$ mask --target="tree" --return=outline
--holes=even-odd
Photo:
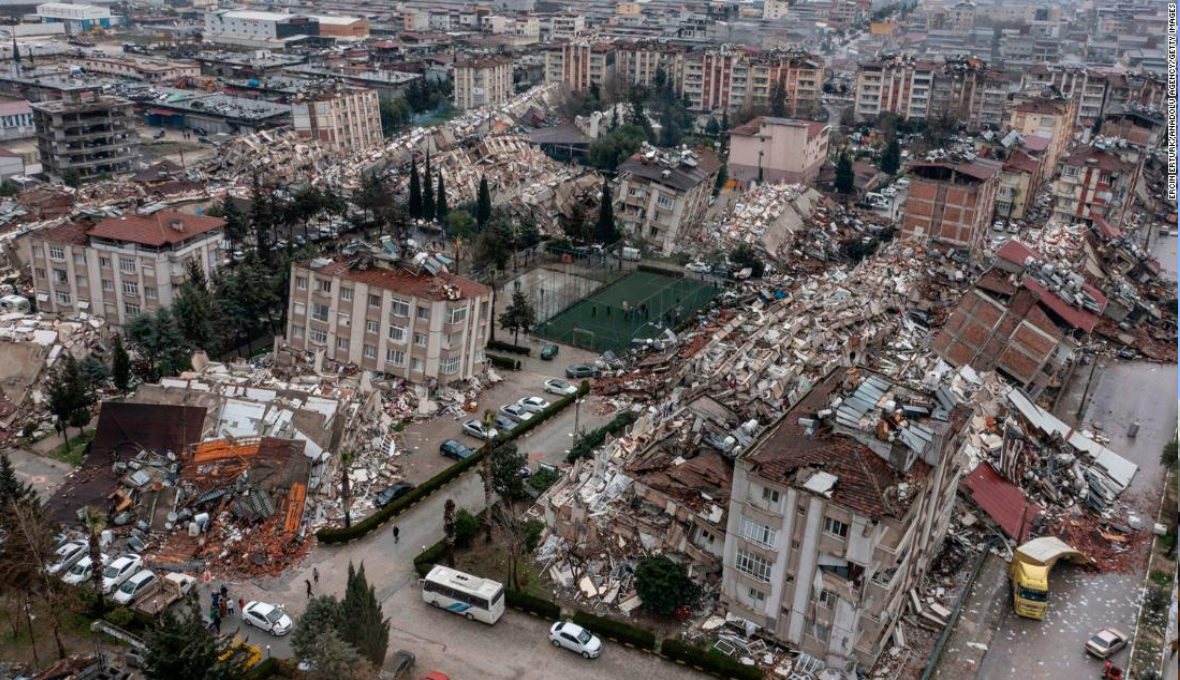
[[[772,116],[778,118],[786,117],[787,112],[786,103],[786,89],[782,76],[780,79],[776,80],[772,86],[770,96],[770,108]]]
[[[416,162],[416,158],[412,158],[410,171],[409,188],[409,196],[407,208],[410,217],[414,219],[419,219],[423,217],[423,209],[422,196],[419,176]]]
[[[890,175],[896,175],[900,167],[900,148],[897,136],[891,136],[885,150],[882,154],[879,167],[884,172]]]
[[[581,202],[575,200],[569,216],[562,219],[561,224],[563,230],[570,240],[576,243],[586,243],[589,239],[588,221],[586,219],[585,210]]]
[[[455,546],[462,548],[470,546],[471,542],[478,534],[481,527],[481,521],[477,516],[464,509],[459,509],[455,516]]]
[[[242,214],[232,196],[227,193],[223,198],[220,204],[220,217],[225,221],[224,232],[227,238],[235,248],[243,243],[249,231],[247,220]]]
[[[527,465],[527,457],[519,451],[515,444],[508,442],[495,447],[491,452],[490,472],[492,479],[492,490],[503,499],[510,501],[520,500],[526,497],[524,478],[520,476],[521,469]]]
[[[443,175],[440,169],[438,173],[437,189],[436,194],[437,198],[435,210],[435,218],[438,223],[446,223],[449,211]]]
[[[716,118],[711,116],[706,124],[705,130],[705,134],[716,139],[720,134],[720,125]]]
[[[165,609],[157,625],[149,629],[143,639],[147,648],[143,675],[149,680],[210,680],[214,678],[238,678],[244,670],[243,661],[228,653],[231,643],[230,639],[218,640],[203,618],[198,599],[194,595],[186,599],[186,607]]]
[[[112,363],[112,375],[116,388],[122,393],[126,393],[130,383],[131,371],[130,358],[124,346],[121,335],[116,334],[114,344]]]
[[[326,632],[337,632],[345,626],[342,604],[332,595],[321,595],[309,601],[304,612],[298,619],[291,637],[291,646],[298,659],[309,658],[317,641]]]
[[[370,661],[362,657],[356,648],[343,640],[340,634],[335,630],[325,630],[311,645],[305,658],[309,661],[310,669],[308,676],[314,680],[360,680],[373,677],[373,666]]]
[[[83,522],[86,527],[89,546],[89,557],[91,565],[93,585],[97,600],[97,611],[102,613],[105,609],[105,604],[102,586],[103,582],[103,564],[101,558],[100,535],[106,526],[105,516],[96,508],[88,505],[83,508]]]
[[[430,158],[429,152],[426,153],[425,166],[423,175],[424,181],[422,203],[422,218],[432,222],[435,218],[435,204]]]
[[[50,380],[47,389],[47,404],[49,412],[55,417],[63,435],[65,449],[69,451],[68,427],[73,423],[79,422],[81,418],[80,414],[85,414],[88,421],[89,411],[95,400],[93,392],[83,377],[73,356],[66,353],[64,364]]]
[[[481,231],[491,217],[492,213],[492,203],[489,186],[487,180],[486,175],[481,177],[478,194],[475,218],[478,227]]]
[[[131,319],[126,328],[127,341],[139,354],[146,365],[143,377],[146,381],[155,382],[163,376],[176,374],[188,367],[188,345],[175,318],[167,308],[159,308],[155,313],[147,312],[137,315]]]
[[[1178,458],[1178,438],[1175,435],[1164,447],[1161,453],[1160,463],[1166,468],[1175,471],[1180,461]]]
[[[197,259],[190,259],[188,265],[186,280],[181,285],[176,299],[173,304],[172,311],[180,331],[185,339],[195,348],[208,350],[212,348],[211,343],[214,334],[213,323],[213,298],[204,271]]]
[[[455,567],[455,507],[454,499],[448,498],[444,505],[444,518],[443,522],[446,545],[446,550],[445,561],[448,566]]]
[[[498,230],[489,229],[479,233],[474,246],[473,265],[476,270],[490,268],[504,270],[511,256],[510,245],[513,240],[511,234]]]
[[[375,595],[375,588],[368,583],[365,573],[363,561],[357,571],[350,561],[348,569],[348,578],[345,597],[342,603],[342,619],[347,623],[340,632],[342,640],[353,645],[362,656],[379,668],[383,663],[388,649],[390,624],[389,619],[383,617],[381,606]]]
[[[493,438],[485,437],[483,448],[483,467],[482,471],[484,492],[485,510],[490,510],[492,506],[493,480],[491,449],[492,451]],[[492,528],[490,512],[485,511],[482,522],[486,541],[490,542],[492,538]],[[493,427],[495,419],[495,411],[485,410],[483,420],[485,431],[490,431]]]
[[[662,555],[644,558],[639,564],[635,573],[635,588],[643,603],[643,607],[655,615],[670,616],[682,607],[693,607],[699,598],[699,588],[687,575],[683,566]]]
[[[727,163],[723,162],[720,167],[718,173],[712,192],[714,196],[718,196],[727,183],[728,179]]]
[[[271,242],[274,228],[274,215],[270,192],[264,191],[260,177],[256,173],[253,177],[251,199],[251,212],[250,221],[256,244],[256,251],[258,258],[269,266],[272,262]]]
[[[54,549],[61,525],[48,514],[38,498],[34,496],[19,502],[9,503],[0,519],[0,525],[4,530],[4,539],[0,544],[0,587],[6,591],[5,601],[19,599],[30,614],[29,633],[32,639],[31,616],[34,609],[50,623],[58,658],[65,658],[66,650],[60,633],[67,620],[76,612],[79,601],[76,590],[66,585],[60,578],[60,574],[50,574],[47,569],[56,559]],[[36,660],[35,637],[33,654]]]
[[[521,515],[521,511],[516,502],[503,502],[488,510],[493,516],[499,538],[508,557],[508,587],[513,590],[521,590],[521,585],[519,575],[519,562],[525,550],[531,529],[530,524]]]
[[[536,323],[535,311],[524,292],[518,287],[513,293],[511,302],[499,319],[500,326],[504,329],[514,333],[514,344],[519,344],[519,333],[523,331],[528,332]]]
[[[62,182],[68,187],[76,189],[82,185],[82,177],[80,172],[77,169],[71,168],[65,171],[62,175]]]
[[[475,222],[470,213],[464,210],[457,210],[448,214],[445,221],[447,232],[452,238],[469,238],[474,232]]]
[[[844,148],[840,153],[836,166],[836,174],[835,185],[838,192],[845,195],[853,194],[855,187],[855,173],[851,156],[848,149]]]
[[[412,112],[404,97],[396,100],[380,100],[379,104],[382,129],[383,135],[388,138],[395,135],[408,127],[412,119]]]
[[[602,198],[598,217],[594,231],[594,239],[596,243],[607,245],[612,244],[619,240],[619,234],[613,213],[613,206],[610,185],[604,181],[602,192]]]
[[[751,269],[753,278],[761,278],[765,270],[765,264],[752,246],[746,243],[741,243],[730,254],[729,259],[737,271],[747,267]]]
[[[4,527],[3,523],[6,516],[6,509],[12,504],[26,501],[35,498],[35,492],[31,485],[17,478],[9,457],[7,453],[0,452],[0,528]]]
[[[639,150],[644,142],[648,140],[643,128],[632,125],[625,125],[613,129],[606,135],[592,142],[588,148],[587,159],[590,164],[598,168],[612,171]]]

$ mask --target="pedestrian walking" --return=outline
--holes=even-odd
[[[215,591],[211,593],[211,600],[212,608],[216,609],[218,607],[219,597],[219,593]]]
[[[319,579],[319,575],[318,568],[314,567],[313,568],[313,579],[314,583],[318,586]]]
[[[228,597],[228,589],[226,585],[222,584],[219,591],[221,600]]]
[[[244,610],[245,605],[245,601],[244,598],[239,598],[238,602],[238,606],[239,610]]]
[[[213,620],[214,626],[218,635],[222,634],[221,633],[222,620],[220,616],[215,616]]]
[[[313,593],[312,583],[308,580],[305,579],[306,590],[307,598],[309,599],[312,597]]]
[[[398,525],[394,525],[392,529],[392,534],[396,545],[399,541],[400,535],[400,531]]]
[[[228,614],[228,606],[226,598],[221,598],[219,602],[219,619],[225,618]]]
[[[232,599],[226,598],[227,606],[227,614],[232,617],[235,613],[235,604]]]

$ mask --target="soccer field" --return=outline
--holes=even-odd
[[[719,293],[720,289],[713,284],[643,271],[635,271],[601,288],[557,314],[534,329],[534,334],[563,343],[597,351],[621,351],[630,346],[632,339],[652,338],[661,335],[666,327],[674,327],[704,306]]]

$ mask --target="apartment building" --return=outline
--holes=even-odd
[[[208,275],[212,275],[227,254],[222,250],[224,221],[213,217],[187,214],[166,210],[149,215],[126,215],[104,219],[93,226],[71,222],[49,229],[32,232],[22,239],[21,254],[33,274],[33,286],[39,310],[65,316],[85,312],[103,318],[111,325],[122,326],[138,314],[170,306],[186,276],[190,261],[196,261]]]
[[[976,7],[974,2],[964,1],[955,4],[947,9],[945,25],[946,29],[960,34],[969,34],[973,32],[976,18]]]
[[[89,56],[70,59],[69,64],[79,66],[88,74],[102,75],[129,78],[154,83],[172,80],[183,77],[193,77],[201,75],[200,65],[195,62],[174,61],[165,59],[149,58],[139,58],[127,56],[112,57]]]
[[[908,168],[911,181],[902,228],[904,237],[930,241],[975,252],[982,246],[991,224],[1001,167],[1000,162],[978,158],[974,160],[950,159],[943,161],[910,163]]]
[[[827,157],[829,142],[830,127],[824,123],[761,116],[731,130],[730,147],[727,170],[729,178],[736,181],[739,187],[749,186],[753,182],[814,184]]]
[[[788,17],[790,6],[789,0],[764,0],[762,19],[769,21],[777,21],[785,19]]]
[[[1038,64],[1021,71],[1020,91],[1042,91],[1048,88],[1053,88],[1062,96],[1076,100],[1076,125],[1088,126],[1105,111],[1107,94],[1107,80],[1102,74],[1084,67]]]
[[[907,606],[911,589],[918,585],[937,555],[949,525],[963,464],[964,423],[969,420],[971,409],[942,393],[918,393],[862,369],[840,368],[820,382],[737,458],[733,475],[724,553],[721,598],[729,613],[750,622],[765,634],[843,671],[868,670],[890,646],[888,640]]]
[[[557,41],[561,40],[572,41],[585,35],[586,29],[585,17],[579,14],[559,13],[548,17],[543,28],[547,28],[547,39]]]
[[[616,68],[616,51],[614,45],[607,43],[583,41],[575,41],[553,45],[545,49],[545,83],[558,83],[573,91],[585,90],[594,85],[601,88],[614,80]]]
[[[513,95],[513,60],[509,57],[492,56],[488,57],[460,60],[455,63],[454,80],[454,101],[457,109],[464,110],[499,104],[508,100]]]
[[[703,223],[721,162],[715,155],[707,151],[664,152],[646,145],[642,149],[620,165],[617,191],[614,197],[614,213],[628,233],[641,239],[663,255],[670,255],[697,228]]]
[[[367,151],[381,145],[383,138],[380,116],[379,96],[375,89],[343,87],[311,92],[298,96],[291,104],[293,127],[300,138],[317,141],[331,150],[347,153],[357,153]]]
[[[1001,71],[991,68],[981,59],[973,57],[952,57],[943,64],[936,75],[931,96],[930,116],[947,114],[956,118],[972,130],[988,127],[998,129],[1005,121],[1005,107],[1012,85],[1010,79]]]
[[[1091,223],[1096,215],[1115,227],[1121,227],[1127,210],[1133,199],[1142,169],[1142,158],[1135,147],[1119,149],[1094,144],[1075,147],[1061,162],[1060,174],[1053,184],[1053,217],[1061,222],[1072,223],[1080,222]]]
[[[363,254],[348,260],[315,259],[292,264],[286,341],[292,349],[323,352],[327,359],[395,376],[420,384],[444,384],[468,380],[482,370],[491,319],[491,288],[432,266],[435,272],[380,254]]]
[[[344,40],[364,40],[370,36],[370,20],[360,17],[325,15],[306,15],[316,23],[318,29],[316,35],[320,37],[333,38]]]
[[[84,182],[103,176],[130,172],[134,161],[138,156],[138,136],[134,114],[134,102],[120,97],[104,95],[97,90],[67,90],[62,92],[62,99],[31,103],[38,148],[44,172],[56,181],[75,176]]]
[[[678,85],[681,81],[683,72],[684,52],[679,48],[662,43],[645,41],[641,42],[625,42],[617,43],[617,61],[616,74],[626,85],[642,85],[648,87],[654,85],[656,73],[661,69],[672,82]]]
[[[690,52],[685,55],[680,90],[688,100],[690,110],[705,113],[726,109],[736,111],[755,106],[768,106],[775,83],[781,83],[785,91],[788,116],[807,117],[820,110],[824,67],[822,58],[797,49],[763,51],[755,48],[726,46]]]
[[[1049,140],[1044,155],[1045,162],[1042,171],[1042,180],[1047,180],[1055,173],[1058,162],[1066,151],[1073,137],[1074,124],[1077,118],[1077,100],[1071,97],[1052,96],[1051,91],[1039,95],[1019,94],[1012,101],[1013,105],[1008,118],[1008,127],[1026,137],[1040,137]]]
[[[23,99],[0,99],[0,141],[31,138],[36,134],[32,109],[28,101]]]
[[[855,117],[858,122],[873,122],[883,113],[892,113],[906,120],[925,120],[929,116],[932,88],[938,65],[932,61],[918,60],[903,56],[893,56],[859,64],[856,77],[854,100]]]

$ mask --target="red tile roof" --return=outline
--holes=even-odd
[[[309,261],[300,262],[297,266],[318,275],[338,277],[344,280],[362,283],[405,295],[419,298],[439,301],[448,299],[444,291],[444,284],[458,288],[463,299],[471,299],[490,294],[490,288],[473,280],[447,272],[434,275],[424,272],[420,274],[404,268],[389,269],[374,267],[362,270],[355,267],[358,260],[337,261],[324,267],[312,269]]]
[[[1089,167],[1088,161],[1092,159],[1097,162],[1093,165],[1103,171],[1112,174],[1131,169],[1134,165],[1121,160],[1115,153],[1087,145],[1083,145],[1076,148],[1062,162],[1066,164],[1077,167]]]
[[[151,215],[126,215],[104,219],[89,232],[90,236],[135,243],[150,246],[157,246],[180,243],[199,235],[221,228],[225,225],[225,221],[219,218],[201,215],[194,215],[170,211],[161,211]],[[179,224],[179,229],[172,225]]]
[[[1122,236],[1121,230],[1117,227],[1108,223],[1103,217],[1095,213],[1091,213],[1091,218],[1094,225],[1106,239],[1116,239]]]
[[[1034,174],[1040,172],[1040,164],[1037,159],[1031,157],[1024,153],[1018,151],[1011,154],[1004,165],[1005,170],[1018,170],[1030,174]]]
[[[1040,506],[1028,500],[1020,489],[1004,479],[988,463],[981,463],[963,480],[963,485],[974,502],[1010,536],[1020,543],[1025,542],[1037,516],[1044,511]]]
[[[87,231],[88,225],[70,222],[38,232],[33,236],[49,243],[67,245],[78,245],[83,246],[88,244]]]
[[[997,252],[997,257],[1021,266],[1024,266],[1030,257],[1037,260],[1042,259],[1022,243],[1016,240],[1008,240]]]
[[[1065,322],[1071,326],[1089,333],[1093,330],[1098,321],[1098,317],[1089,311],[1072,305],[1047,289],[1031,277],[1026,276],[1023,281],[1023,285],[1038,295],[1041,302]],[[1104,295],[1099,301],[1100,307],[1104,305],[1106,299]]]

